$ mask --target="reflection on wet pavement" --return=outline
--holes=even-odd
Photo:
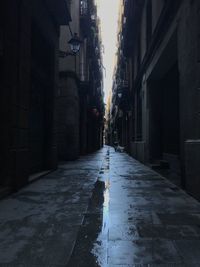
[[[93,192],[83,224],[80,229],[75,247],[71,258],[67,266],[78,266],[87,267],[91,266],[98,267],[102,267],[107,266],[108,253],[109,217],[109,201],[110,203],[109,194],[110,183],[109,172],[109,151],[108,151],[100,171],[98,179],[95,184]]]
[[[109,204],[110,200],[109,191],[110,183],[109,178],[107,178],[104,183],[104,190],[103,194],[104,198],[103,205],[103,218],[101,230],[97,238],[96,242],[94,242],[94,246],[91,252],[93,252],[92,253],[96,259],[96,263],[97,262],[99,266],[105,267],[107,266],[107,262],[108,254],[107,256],[108,248],[108,244],[109,224]]]
[[[109,148],[103,162],[85,217],[84,221],[80,229],[75,247],[71,258],[68,267],[137,267],[185,267],[200,266],[200,204],[180,189],[147,167],[136,161],[124,153],[114,152],[113,148]]]

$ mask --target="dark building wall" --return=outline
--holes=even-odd
[[[200,117],[197,115],[200,107],[199,104],[199,92],[198,90],[200,85],[199,60],[199,46],[200,24],[200,17],[199,19],[200,11],[200,5],[199,1],[184,1],[181,10],[181,14],[178,26],[178,33],[179,61],[180,77],[181,99],[180,103],[181,105],[181,116],[182,140],[191,139],[200,139],[200,127],[197,127],[200,121]]]
[[[27,178],[28,172],[27,168],[28,164],[28,150],[27,146],[28,142],[28,120],[27,118],[29,101],[28,96],[28,90],[30,83],[30,7],[22,2],[19,3],[15,1],[2,1],[1,4],[2,5],[1,9],[3,21],[3,65],[2,70],[3,74],[1,82],[2,88],[1,92],[2,96],[1,115],[2,127],[3,131],[1,140],[2,144],[1,152],[3,161],[2,172],[2,185],[15,185],[17,178],[22,185]]]
[[[1,93],[1,104],[0,117],[2,128],[0,142],[1,148],[0,185],[6,186],[10,186],[16,189],[27,183],[30,175],[43,170],[55,168],[57,161],[56,154],[57,152],[55,134],[54,115],[55,111],[54,106],[57,67],[55,61],[58,44],[59,27],[54,18],[47,5],[40,1],[1,1],[1,6],[0,11],[1,21],[0,26],[3,37],[3,50],[1,53],[1,77],[0,81]]]
[[[80,153],[83,155],[87,153],[87,137],[88,133],[87,124],[88,117],[87,102],[87,93],[83,86],[80,89],[80,95],[79,100],[80,108],[79,113],[80,111],[80,128],[79,126],[80,132]]]
[[[0,114],[1,122],[1,184],[6,185],[11,183],[11,173],[7,171],[12,169],[12,159],[16,158],[15,152],[10,152],[11,142],[11,133],[13,129],[13,125],[17,124],[16,117],[13,116],[11,110],[13,106],[16,112],[17,95],[18,75],[18,59],[17,55],[18,47],[18,34],[19,22],[17,14],[18,9],[18,5],[13,1],[1,1],[1,7],[0,11],[2,34],[1,36],[2,40],[1,70],[1,95],[0,99],[1,103],[1,116]],[[6,18],[11,16],[12,16],[12,20],[7,20]],[[10,11],[10,5],[13,5],[13,9]]]
[[[199,40],[200,32],[200,5],[199,1],[183,1],[181,8],[181,14],[178,26],[179,65],[180,75],[180,91],[181,127],[181,156],[182,164],[183,184],[186,188],[189,191],[197,197],[200,198],[200,181],[199,177],[200,173],[199,167],[200,159],[199,149],[200,129],[200,89],[199,91],[200,83],[200,61],[199,54],[200,44]]]
[[[175,166],[176,170],[172,170],[178,173],[179,161],[181,168],[180,183],[189,191],[193,194],[199,197],[200,187],[200,183],[196,177],[199,176],[197,150],[198,152],[199,126],[199,118],[198,113],[199,107],[198,97],[199,78],[198,57],[199,13],[199,1],[181,1],[180,6],[169,21],[168,28],[165,33],[159,46],[156,51],[147,71],[151,71],[152,75],[156,78],[164,74],[163,78],[159,80],[159,86],[162,87],[164,100],[163,105],[163,114],[161,120],[163,126],[162,130],[163,145],[161,150],[162,154],[160,158],[165,159],[169,162],[171,169]],[[172,66],[173,60],[177,59],[176,68]],[[152,64],[157,56],[158,62],[157,66]],[[186,142],[191,138],[195,143]],[[164,73],[163,66],[167,66]],[[149,128],[153,127],[149,121]],[[163,49],[163,53],[159,52]],[[167,68],[170,71],[166,72]],[[158,127],[158,122],[155,127]],[[168,39],[170,41],[164,41]]]
[[[79,147],[79,100],[78,87],[78,83],[74,73],[74,78],[68,73],[61,72],[60,75],[60,82],[58,94],[57,99],[57,126],[58,148],[58,157],[63,160],[71,160],[76,159],[79,155],[80,150]]]
[[[44,170],[55,168],[57,163],[57,152],[55,130],[55,92],[57,88],[56,79],[58,73],[58,69],[56,63],[56,52],[58,48],[59,26],[55,23],[55,18],[51,17],[51,13],[47,5],[43,5],[41,1],[34,1],[32,4],[32,14],[31,37],[31,83],[31,88],[30,103],[31,107],[29,115],[29,150],[30,160],[32,163],[32,173]]]
[[[200,2],[197,0],[189,1],[185,0],[169,1],[151,1],[151,5],[145,1],[141,2],[136,0],[132,2],[127,0],[133,11],[126,10],[127,24],[126,26],[127,30],[123,32],[124,36],[122,48],[125,56],[133,62],[133,69],[129,68],[129,72],[133,80],[133,85],[131,85],[132,96],[131,101],[133,115],[132,117],[133,131],[130,138],[130,151],[136,158],[147,163],[157,160],[165,160],[169,162],[170,167],[179,173],[182,185],[189,191],[200,199],[199,159],[200,155],[199,145],[200,141],[200,75],[200,55],[199,51],[200,43]],[[141,133],[141,137],[138,141],[138,133]],[[181,175],[178,171],[181,165]],[[142,102],[137,101],[140,98]]]

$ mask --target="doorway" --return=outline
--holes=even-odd
[[[177,57],[177,43],[176,32],[175,32],[169,42],[155,67],[149,80],[148,81],[148,94],[149,116],[149,160],[152,165],[156,166],[157,170],[161,172],[179,186],[181,182],[180,179],[180,121],[179,100],[180,96],[179,87],[179,73]]]
[[[150,120],[151,124],[150,133],[150,154],[152,159],[163,158],[164,154],[170,154],[179,155],[180,128],[179,107],[179,76],[177,62],[165,75],[161,80],[152,82],[150,88]]]

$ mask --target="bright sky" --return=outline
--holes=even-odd
[[[117,37],[118,25],[119,5],[121,0],[96,0],[98,7],[98,15],[101,21],[101,25],[102,45],[103,43],[105,53],[101,56],[103,56],[103,64],[106,69],[106,77],[105,74],[105,70],[104,73],[104,90],[105,96],[104,100],[106,104],[110,89],[112,88],[112,79],[115,59],[115,55],[117,47]]]

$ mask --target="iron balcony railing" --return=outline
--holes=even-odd
[[[81,0],[80,3],[80,15],[83,16],[87,16],[88,12],[88,1],[86,0]]]

